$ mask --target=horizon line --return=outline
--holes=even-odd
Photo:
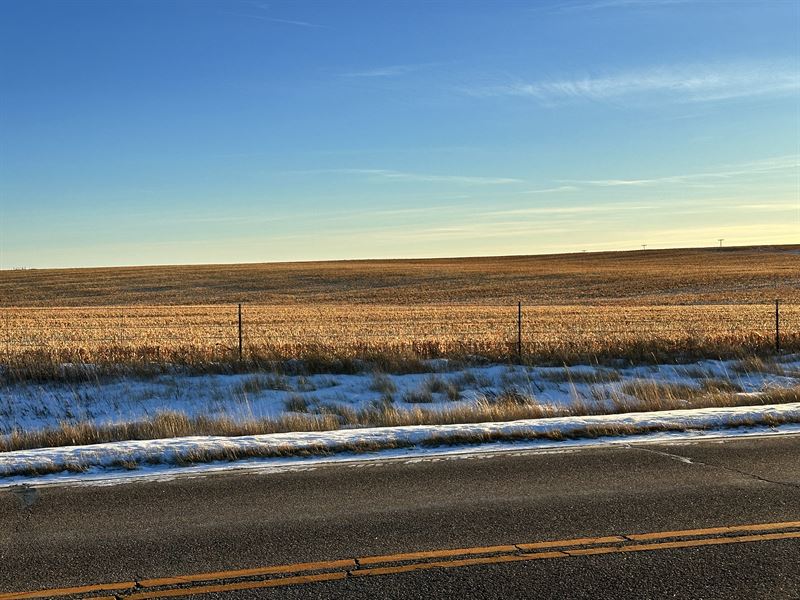
[[[233,262],[167,263],[74,266],[66,267],[24,267],[24,266],[0,268],[0,273],[12,272],[126,269],[184,267],[222,267],[252,265],[300,265],[333,263],[434,261],[490,259],[507,258],[511,259],[537,257],[552,257],[574,255],[593,255],[617,253],[649,253],[688,250],[736,250],[766,248],[800,248],[800,243],[790,243],[750,244],[719,246],[712,245],[700,246],[651,247],[647,244],[642,247],[621,249],[593,250],[584,249],[571,251],[521,254],[450,255],[446,256],[351,258],[318,259],[304,260],[276,260]]]

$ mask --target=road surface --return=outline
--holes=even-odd
[[[182,597],[234,600],[249,598],[618,598],[800,598],[800,435],[607,447],[553,452],[520,451],[462,457],[368,461],[283,473],[233,473],[103,486],[50,486],[0,490],[0,598],[61,597],[143,598]]]

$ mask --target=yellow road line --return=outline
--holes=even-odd
[[[479,554],[504,553],[512,553],[516,551],[517,547],[513,545],[504,545],[502,546],[494,546],[428,551],[377,556],[370,556],[357,559],[358,565],[362,565],[393,562],[401,562],[420,559],[437,558],[466,555]]]
[[[707,538],[703,539],[642,544],[635,544],[623,546],[565,550],[564,553],[570,556],[578,556],[633,552],[684,548],[741,543],[787,539],[800,538],[800,532],[784,532],[786,533],[763,534],[732,537]]]
[[[350,569],[357,566],[356,561],[352,559],[330,561],[302,563],[229,571],[222,571],[174,577],[143,580],[139,582],[140,586],[146,588],[213,580],[229,579],[278,574],[288,574],[306,571],[315,571],[335,569]]]
[[[0,600],[23,600],[64,596],[82,594],[103,591],[122,591],[135,588],[136,584],[132,582],[123,582],[103,584],[98,584],[36,591],[24,592],[0,593]]]
[[[137,582],[121,582],[23,592],[0,593],[0,600],[30,600],[107,591],[120,592],[137,588],[136,594],[126,597],[132,599],[165,597],[212,592],[195,590],[208,590],[220,591],[281,586],[341,579],[348,575],[357,576],[393,574],[432,568],[443,568],[517,561],[692,547],[796,538],[800,538],[800,531],[775,531],[800,528],[800,521],[783,522],[669,531],[638,534],[575,538],[522,544],[424,551],[328,561],[288,564],[238,570],[220,571],[144,580]],[[274,579],[165,590],[147,590],[151,588],[264,576],[285,575]],[[655,541],[676,538],[725,535],[746,532],[762,532],[757,534],[728,537],[707,537],[693,540]],[[364,568],[368,565],[377,565],[410,561],[412,564]],[[308,571],[329,571],[325,573],[296,575]],[[554,551],[531,552],[546,549]],[[481,554],[492,556],[474,557]]]
[[[222,592],[287,586],[327,581],[340,580],[347,577],[347,571],[281,578],[263,581],[252,581],[212,585],[190,588],[151,591],[125,596],[125,600],[137,600],[205,594]]]
[[[751,531],[761,531],[779,529],[787,529],[800,527],[800,521],[795,521],[791,522],[756,524],[722,527],[676,531],[671,531],[640,534],[633,534],[624,536],[631,540],[642,541],[670,538],[671,537],[686,537],[732,533]]]
[[[549,541],[526,544],[518,544],[517,547],[522,550],[526,551],[547,548],[572,546],[581,545],[589,545],[613,543],[620,543],[628,541],[622,536],[606,536],[604,537],[593,537],[577,538],[569,540],[553,541]]]
[[[436,568],[452,568],[488,564],[536,560],[565,557],[566,553],[555,551],[527,554],[520,554],[480,557],[461,560],[426,562],[398,566],[355,570],[350,573],[351,576],[372,576],[401,573],[418,570],[426,570]]]
[[[514,553],[518,550],[526,551],[546,548],[607,543],[618,543],[627,541],[623,536],[607,536],[605,537],[588,537],[554,541],[550,541],[525,544],[464,548],[417,552],[363,557],[356,560],[359,565],[366,565],[393,562],[403,562],[424,559],[444,558],[480,554]]]
[[[127,596],[125,600],[145,600],[164,597],[191,596],[230,591],[276,587],[343,579],[349,576],[379,576],[434,569],[441,569],[515,562],[564,558],[595,554],[610,554],[639,551],[649,551],[717,545],[796,538],[800,538],[800,532],[781,533],[655,543],[624,546],[609,546],[591,549],[582,549],[511,555],[489,556],[449,561],[424,562],[397,566],[360,569],[349,572],[338,572],[296,577],[281,578],[264,581],[247,582],[148,592]]]

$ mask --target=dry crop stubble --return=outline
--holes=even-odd
[[[53,373],[62,363],[230,365],[239,360],[237,303],[244,302],[243,358],[254,363],[302,359],[318,361],[368,359],[397,364],[422,358],[479,356],[492,360],[517,360],[516,301],[523,301],[523,349],[526,360],[564,362],[609,358],[660,360],[671,357],[736,356],[772,351],[775,341],[773,297],[781,297],[782,349],[800,350],[800,246],[763,247],[452,259],[49,270],[0,271],[0,340],[7,364]]]
[[[496,360],[516,359],[517,322],[515,306],[403,306],[346,304],[321,306],[265,305],[244,306],[243,315],[244,359],[254,361],[318,360],[389,358],[483,357]],[[132,307],[40,308],[1,308],[7,363],[115,363],[158,362],[196,365],[209,362],[238,361],[238,318],[236,306],[138,306]],[[570,362],[602,357],[642,360],[676,356],[738,356],[771,350],[775,343],[773,305],[739,305],[641,306],[539,306],[523,307],[523,349],[526,359]],[[781,311],[783,349],[800,349],[800,306],[784,306]]]
[[[437,304],[514,304],[520,299],[534,305],[585,304],[673,305],[682,304],[736,304],[763,303],[777,297],[789,303],[800,303],[800,245],[710,249],[690,249],[448,259],[351,261],[69,269],[0,270],[0,306],[79,306],[236,304],[240,302],[265,305],[398,304],[407,306]]]

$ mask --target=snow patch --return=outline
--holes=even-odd
[[[594,426],[615,426],[628,429],[633,433],[651,428],[678,426],[687,429],[718,429],[760,421],[766,416],[775,419],[800,419],[800,402],[752,407],[732,407],[665,411],[578,417],[563,417],[474,424],[431,425],[351,429],[325,432],[297,432],[235,437],[201,436],[154,440],[139,440],[90,445],[13,451],[0,454],[0,474],[8,477],[27,472],[44,472],[57,470],[72,465],[84,465],[92,468],[117,467],[121,463],[145,464],[163,462],[171,463],[180,462],[180,457],[219,451],[235,451],[267,454],[274,451],[284,453],[319,452],[319,448],[335,450],[349,445],[360,444],[419,446],[426,443],[448,444],[448,440],[461,445],[465,439],[481,440],[499,436],[510,438],[551,434],[556,431],[565,437]]]
[[[518,366],[493,364],[453,370],[447,361],[432,361],[430,365],[437,372],[409,374],[381,374],[388,384],[377,386],[373,374],[286,376],[274,373],[196,376],[175,374],[143,378],[130,377],[77,383],[18,383],[0,387],[0,437],[17,430],[32,432],[82,422],[100,426],[148,420],[161,412],[176,411],[191,417],[227,418],[236,421],[280,417],[292,412],[291,408],[306,406],[310,413],[324,411],[325,407],[342,406],[357,410],[390,400],[398,410],[407,410],[421,406],[429,410],[440,410],[460,404],[469,405],[505,391],[515,391],[543,404],[560,407],[581,403],[590,407],[605,402],[627,382],[645,379],[658,383],[697,386],[701,378],[718,378],[729,382],[747,393],[758,393],[766,389],[791,387],[800,384],[800,357],[794,355],[779,364],[789,376],[758,372],[741,373],[734,369],[735,361],[708,360],[678,365],[649,365],[615,369],[586,365],[563,367]],[[437,380],[461,391],[457,400],[431,383]],[[432,388],[439,390],[430,394],[430,403],[411,402],[420,391]]]

